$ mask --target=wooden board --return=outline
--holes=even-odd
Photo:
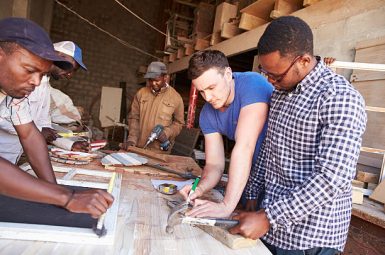
[[[271,12],[270,17],[273,19],[279,18],[279,17],[288,15],[302,8],[303,6],[303,0],[277,0],[275,1],[274,10]]]
[[[269,22],[271,20],[270,15],[271,11],[274,9],[275,1],[276,0],[258,0],[246,7],[239,11],[243,14],[245,13],[259,18],[260,19],[265,21],[265,23]]]
[[[220,4],[219,4],[216,9],[215,18],[213,28],[213,33],[216,32],[221,31],[223,24],[227,22],[232,18],[235,18],[237,15],[237,6],[224,2]]]
[[[241,33],[242,31],[243,30],[239,29],[238,25],[236,25],[232,23],[224,23],[222,27],[221,33],[221,37],[226,39],[231,38]]]
[[[249,248],[257,246],[261,241],[258,239],[256,240],[245,238],[239,235],[233,235],[231,234],[226,230],[219,227],[203,226],[197,226],[201,229],[210,235],[217,240],[228,246],[229,248],[234,249]]]
[[[198,177],[202,174],[202,170],[196,162],[190,157],[179,156],[173,155],[164,155],[165,162],[159,162],[155,160],[149,160],[149,164],[159,164],[164,167],[169,168],[178,172],[183,173],[190,172]],[[179,178],[177,175],[170,173],[165,172],[155,168],[149,166],[143,165],[144,166],[126,167],[119,167],[109,166],[105,168],[108,170],[112,170],[131,173],[134,174],[145,175],[153,177],[166,177]]]
[[[369,198],[378,202],[385,204],[385,180],[378,185],[374,191],[370,196]]]
[[[122,178],[121,174],[116,174],[115,183],[112,191],[115,201],[111,207],[107,212],[105,218],[105,226],[107,230],[107,234],[101,238],[97,236],[92,229],[69,227],[54,226],[33,224],[11,223],[2,222],[0,225],[0,239],[32,240],[84,244],[112,245],[115,238],[117,215],[119,204],[120,187]],[[110,176],[111,177],[112,173],[104,171],[96,171],[76,168],[54,167],[55,173],[62,173],[66,174],[62,178],[57,180],[59,184],[83,187],[107,189]],[[107,182],[97,182],[95,177],[105,178]],[[82,181],[74,180],[77,174],[82,176]]]
[[[239,25],[239,28],[245,30],[250,30],[255,28],[268,22],[268,21],[265,20],[255,16],[251,15],[247,13],[242,13]]]
[[[105,127],[114,126],[114,122],[119,122],[120,118],[121,105],[122,93],[122,89],[120,88],[108,87],[102,87],[101,98],[99,118],[102,127]]]

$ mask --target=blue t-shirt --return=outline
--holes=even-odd
[[[235,82],[235,95],[233,101],[224,112],[214,109],[210,103],[205,103],[200,114],[200,127],[202,130],[203,134],[218,133],[224,135],[231,140],[235,140],[235,133],[241,108],[248,105],[261,102],[270,103],[270,99],[273,91],[273,86],[260,74],[253,72],[233,72],[233,78]],[[253,163],[256,161],[259,151],[266,134],[267,126],[267,120],[262,131],[258,138],[253,156]]]

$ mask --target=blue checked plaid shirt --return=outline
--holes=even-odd
[[[274,91],[270,107],[268,129],[265,141],[248,182],[246,192],[248,199],[255,199],[260,191],[265,187],[265,197],[263,205],[271,226],[270,230],[263,238],[266,242],[283,249],[298,249],[302,250],[317,247],[325,247],[334,248],[342,251],[345,245],[351,216],[352,200],[352,191],[351,182],[355,175],[357,162],[360,150],[361,142],[366,125],[365,103],[362,97],[347,80],[333,72],[320,61],[315,68],[302,80],[293,92]]]

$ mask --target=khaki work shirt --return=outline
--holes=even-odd
[[[160,151],[160,144],[157,139],[146,148],[150,149],[158,153],[170,153],[173,144],[176,136],[179,134],[184,124],[184,107],[182,98],[174,88],[167,86],[161,90],[159,94],[155,95],[152,93],[150,88],[146,87],[139,90],[135,96],[132,103],[131,110],[128,116],[129,134],[127,141],[134,143],[136,147],[143,148],[153,128],[158,124],[163,125],[165,129],[163,130],[171,143],[170,149],[166,152]]]

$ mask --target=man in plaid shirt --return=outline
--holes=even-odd
[[[256,212],[243,212],[233,218],[240,220],[240,224],[232,229],[231,233],[238,233],[254,239],[262,237],[269,249],[275,254],[335,254],[344,249],[351,217],[352,199],[352,189],[351,182],[354,177],[362,139],[366,124],[366,116],[363,98],[345,78],[332,72],[318,57],[313,56],[313,37],[310,27],[298,17],[287,16],[276,19],[267,27],[258,44],[260,70],[275,87],[270,107],[268,129],[265,141],[247,186],[248,199],[255,199],[261,189],[265,188],[265,196],[262,209]]]

